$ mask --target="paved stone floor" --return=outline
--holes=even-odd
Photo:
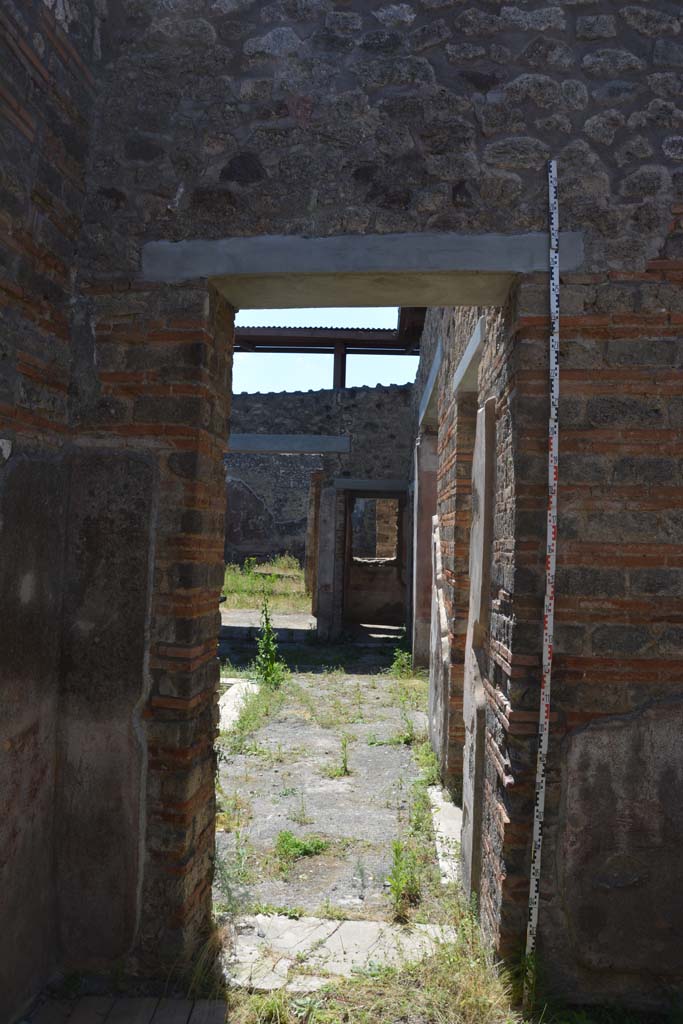
[[[219,919],[224,908],[231,936],[226,968],[232,983],[255,990],[283,989],[309,993],[337,976],[350,976],[359,970],[421,958],[441,939],[452,938],[452,930],[422,919],[407,926],[394,925],[387,885],[394,841],[407,833],[412,784],[420,774],[412,751],[427,727],[419,684],[398,680],[383,672],[372,672],[365,653],[354,670],[331,667],[308,673],[294,673],[285,687],[281,704],[245,741],[231,741],[241,702],[251,692],[243,679],[224,679],[227,690],[221,699],[222,757],[219,774],[219,807],[224,809],[217,838],[219,868],[214,893]],[[454,881],[460,820],[457,811],[436,786],[429,789],[437,838],[434,861],[444,882]],[[278,837],[285,830],[299,839],[318,837],[329,845],[320,855],[298,859],[283,868],[277,857]],[[349,775],[340,774],[344,738],[346,742]]]
[[[292,675],[285,706],[250,737],[243,753],[226,754],[219,768],[219,805],[234,809],[229,830],[217,832],[218,857],[243,867],[232,882],[243,906],[266,905],[295,909],[319,917],[323,907],[359,917],[381,920],[391,916],[384,882],[391,863],[392,841],[399,836],[408,816],[410,784],[420,775],[408,744],[394,741],[407,730],[424,732],[427,717],[420,711],[400,708],[396,681],[385,675],[325,673]],[[276,870],[272,861],[278,836],[285,829],[300,837],[321,836],[330,846],[321,856],[298,860],[286,874]],[[341,745],[346,736],[349,776],[332,778],[325,774],[341,764]],[[220,883],[216,883],[216,902],[221,903]]]
[[[415,924],[408,928],[383,922],[364,920],[350,920],[342,921],[309,917],[293,920],[281,915],[257,915],[243,918],[238,922],[233,950],[227,961],[227,970],[234,985],[256,991],[269,991],[282,988],[290,992],[303,993],[315,991],[338,977],[347,977],[375,966],[395,966],[420,959],[433,950],[436,943],[453,937],[453,930],[436,925]]]
[[[272,626],[279,630],[315,630],[317,621],[315,617],[307,613],[291,612],[276,612],[271,615]],[[221,625],[248,628],[257,633],[260,627],[261,615],[260,609],[225,609],[221,608]]]

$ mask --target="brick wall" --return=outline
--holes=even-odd
[[[680,416],[683,278],[677,258],[661,258],[637,272],[562,275],[559,538],[551,732],[540,919],[539,960],[543,983],[555,995],[610,1001],[625,997],[636,1005],[660,1005],[681,984],[680,967],[671,951],[680,942],[679,869],[675,853],[683,830],[677,802],[666,795],[682,770],[674,739],[680,723],[683,694],[680,627]],[[547,277],[525,277],[507,310],[486,312],[487,339],[479,372],[478,401],[496,396],[496,469],[489,661],[485,686],[487,700],[480,912],[484,927],[500,954],[518,958],[524,945],[534,793],[541,653],[547,487],[548,350]],[[453,368],[480,311],[443,311],[428,314],[424,357],[415,391],[425,379],[437,335],[445,342],[446,356],[441,374],[439,428],[439,498],[445,574],[450,583],[452,676],[450,689],[452,756],[457,759],[461,708],[461,664],[467,601],[467,505],[458,517],[459,472],[467,495],[472,417],[459,421],[459,404],[448,397]],[[680,208],[676,206],[664,252],[674,252],[681,236]]]
[[[140,679],[141,725],[149,758],[147,772],[140,775],[146,819],[144,860],[140,868],[141,898],[136,931],[129,938],[130,969],[156,973],[186,963],[205,937],[210,922],[212,862],[214,847],[214,765],[213,742],[218,671],[216,648],[219,625],[218,598],[222,584],[225,504],[223,458],[228,424],[234,312],[215,294],[203,288],[141,290],[124,281],[117,290],[105,292],[101,284],[90,292],[96,321],[93,399],[80,429],[99,449],[124,447],[146,453],[154,466],[156,511],[148,556],[151,573],[146,669]]]
[[[680,962],[669,951],[681,942],[680,869],[671,853],[683,833],[683,821],[667,790],[681,774],[680,760],[672,745],[681,720],[683,668],[680,626],[680,450],[683,424],[680,417],[683,281],[679,260],[665,256],[676,251],[681,239],[680,207],[675,206],[663,258],[650,261],[641,271],[566,276],[563,282],[557,602],[547,821],[542,888],[541,950],[550,982],[561,992],[588,985],[595,998],[611,1000],[628,990],[635,1001],[658,1003],[681,984]],[[547,320],[542,306],[546,283],[529,281],[521,290],[517,329],[518,387],[524,395],[523,430],[518,439],[518,538],[525,585],[515,591],[519,625],[514,651],[530,658],[539,653],[542,554],[540,544],[545,488],[542,414],[545,398]],[[528,700],[535,673],[525,670],[515,685],[520,734],[536,713]],[[531,796],[530,774],[522,770],[513,786]]]

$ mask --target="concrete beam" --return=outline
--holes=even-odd
[[[239,308],[288,308],[319,306],[502,304],[506,298],[513,278],[519,274],[547,270],[548,236],[541,232],[513,235],[493,234],[475,235],[447,232],[301,238],[297,236],[262,236],[214,240],[160,241],[145,244],[142,254],[142,280],[175,283],[209,277],[230,303]],[[580,232],[560,233],[560,259],[562,271],[576,270],[584,263],[583,238]]]
[[[453,380],[453,389],[455,393],[476,392],[478,388],[478,370],[485,339],[485,317],[481,316],[478,320],[465,350],[456,369]]]
[[[332,453],[347,454],[351,451],[350,437],[342,435],[317,435],[299,434],[295,435],[275,434],[233,433],[228,437],[228,453],[285,454],[328,454]]]
[[[333,487],[338,490],[344,490],[368,492],[375,493],[394,493],[407,491],[409,486],[408,481],[399,479],[370,479],[348,478],[342,477],[333,480]]]
[[[423,390],[420,402],[418,417],[418,428],[422,427],[424,421],[426,426],[437,426],[436,396],[435,387],[442,361],[443,355],[442,341],[439,341],[437,347],[431,366],[427,381]],[[429,416],[428,420],[425,419],[429,411]]]

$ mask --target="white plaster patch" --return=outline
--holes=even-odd
[[[31,602],[35,596],[36,588],[36,583],[35,574],[31,572],[25,574],[22,578],[19,590],[19,596],[21,604],[25,605]]]
[[[4,438],[0,438],[0,459],[5,462],[8,461],[11,455],[13,445],[11,440]]]
[[[440,786],[429,786],[428,793],[431,805],[437,855],[441,877],[441,882],[445,885],[459,880],[459,859],[462,824],[462,810],[445,797],[444,793]]]
[[[229,687],[219,700],[220,731],[229,731],[237,721],[244,702],[250,694],[257,692],[258,687],[255,683],[239,678],[234,679],[222,677],[221,683]]]
[[[64,28],[68,30],[70,23],[76,20],[77,14],[72,4],[71,0],[43,0],[46,7],[53,12],[56,19]]]

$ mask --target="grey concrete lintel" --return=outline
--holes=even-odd
[[[492,233],[476,234],[427,232],[351,235],[313,238],[279,235],[225,238],[216,240],[155,241],[146,243],[142,252],[142,278],[147,281],[174,283],[200,278],[247,275],[265,278],[271,275],[300,275],[377,273],[386,274],[399,273],[468,272],[488,274],[517,274],[548,270],[548,234],[541,232],[509,235]],[[561,232],[560,237],[560,264],[563,271],[577,270],[584,260],[583,239],[581,232]]]
[[[394,493],[407,491],[408,487],[408,481],[399,479],[370,479],[348,478],[334,478],[333,485],[336,490],[344,490],[368,492],[381,492]]]
[[[351,451],[350,437],[343,435],[312,435],[304,434],[296,435],[276,434],[232,433],[228,440],[228,453],[290,454],[325,454],[334,453],[347,454]]]
[[[465,350],[456,369],[453,380],[453,389],[456,394],[477,391],[478,383],[478,369],[485,338],[485,317],[481,316],[478,320]]]
[[[436,411],[434,408],[435,403],[432,400],[435,393],[435,387],[442,361],[443,355],[443,350],[442,343],[439,339],[436,352],[433,359],[427,381],[423,390],[420,402],[418,418],[418,427],[421,427],[428,411],[435,414],[430,416],[430,425],[434,425],[436,421]]]

